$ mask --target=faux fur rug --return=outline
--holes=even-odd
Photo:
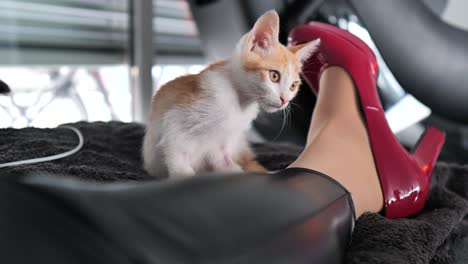
[[[358,219],[347,254],[347,263],[468,263],[468,182],[468,166],[439,163],[434,173],[430,195],[424,210],[416,216],[407,219],[389,220],[377,214],[368,213]],[[40,171],[92,181],[105,182],[137,180],[155,180],[141,169],[140,150],[144,129],[140,124],[115,122],[105,122],[88,123],[80,122],[72,125],[80,129],[84,136],[84,148],[72,156],[56,161],[0,169],[1,174],[21,175],[28,173]],[[79,141],[73,131],[65,129],[43,129],[27,128],[18,130],[12,129],[0,129],[0,163],[51,155],[67,151],[75,147]],[[271,170],[282,169],[295,159],[301,149],[294,146],[270,143],[255,146],[259,162]]]

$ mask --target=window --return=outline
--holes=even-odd
[[[133,121],[131,74],[132,48],[134,27],[132,23],[132,1],[126,0],[1,0],[0,7],[0,78],[11,86],[13,92],[8,96],[0,96],[0,127],[53,127],[63,123],[79,121],[107,121],[112,120]],[[155,88],[173,78],[186,73],[201,70],[199,65],[204,64],[200,41],[187,3],[182,0],[153,0],[153,39],[155,65],[152,71]]]

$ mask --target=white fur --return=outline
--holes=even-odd
[[[230,79],[231,75],[228,64],[227,69],[215,71],[204,71],[201,76],[201,85],[203,89],[202,99],[189,108],[172,108],[159,118],[148,124],[148,130],[143,145],[143,153],[145,169],[152,175],[156,176],[167,175],[171,177],[180,177],[193,175],[197,172],[210,170],[221,171],[242,171],[238,164],[234,162],[243,151],[249,151],[244,132],[250,128],[252,120],[257,116],[259,108],[255,101],[249,102],[239,100],[238,92]],[[225,161],[229,158],[230,164]]]
[[[200,75],[201,98],[192,105],[185,108],[174,106],[164,113],[154,118],[148,123],[143,145],[143,152],[144,166],[148,173],[155,176],[183,177],[206,171],[226,171],[234,172],[243,170],[235,161],[244,153],[252,153],[244,133],[251,127],[252,121],[256,118],[260,108],[265,111],[272,112],[284,109],[288,104],[281,106],[281,95],[288,101],[294,98],[297,92],[288,90],[293,82],[298,80],[299,76],[292,64],[286,71],[281,73],[281,78],[279,83],[272,82],[269,78],[262,80],[260,72],[243,70],[241,58],[244,52],[255,52],[252,34],[247,34],[240,40],[232,57],[223,67],[203,71]],[[274,15],[269,14],[274,19],[278,19]]]
[[[321,40],[320,39],[316,39],[316,40],[308,42],[303,48],[297,51],[297,56],[301,62],[305,62],[317,49],[320,44]]]

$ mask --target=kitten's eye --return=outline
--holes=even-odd
[[[279,72],[274,70],[270,70],[269,73],[270,80],[273,82],[277,82],[275,83],[279,82],[280,78],[280,76]]]
[[[290,91],[295,91],[298,87],[300,84],[298,81],[294,82],[290,87]]]

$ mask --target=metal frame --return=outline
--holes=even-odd
[[[131,23],[130,30],[130,66],[131,64],[130,75],[131,85],[133,92],[133,100],[132,104],[133,112],[133,120],[137,122],[146,122],[151,100],[153,88],[153,82],[151,72],[153,64],[153,54],[155,54],[153,44],[153,1],[143,0],[131,0],[130,13],[131,17],[130,22]]]

